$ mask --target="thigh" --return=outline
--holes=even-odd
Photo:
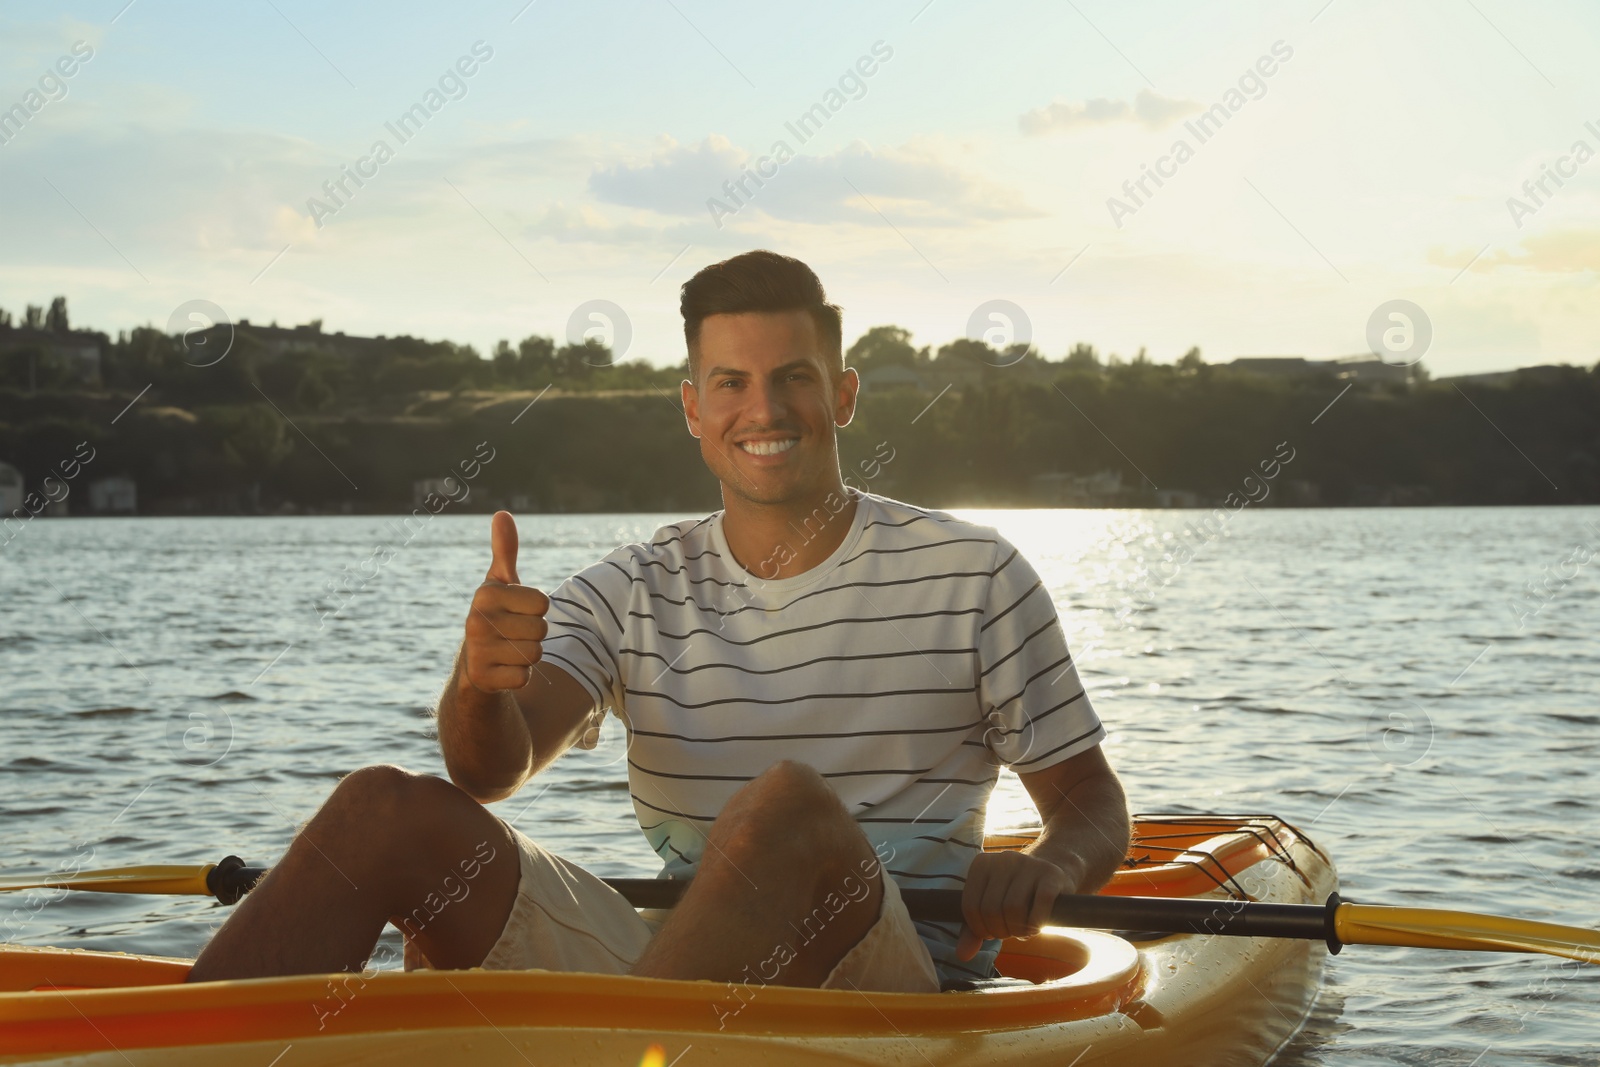
[[[451,783],[433,776],[413,775],[402,784],[403,804],[370,809],[372,819],[393,825],[369,827],[370,841],[386,840],[383,850],[390,858],[387,876],[395,880],[394,908],[387,919],[404,933],[409,952],[421,952],[438,967],[457,969],[480,965],[500,934],[513,907],[520,876],[515,839],[505,823]]]
[[[480,962],[484,968],[506,970],[537,969],[625,975],[648,943],[654,930],[622,895],[587,870],[547,850],[508,825],[500,823],[520,872],[515,895],[500,931]],[[406,969],[429,965],[430,956],[408,944]]]

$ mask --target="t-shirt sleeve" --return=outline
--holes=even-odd
[[[545,617],[548,629],[542,644],[542,661],[558,666],[574,677],[595,701],[589,726],[576,745],[587,750],[596,747],[605,710],[622,706],[622,688],[619,660],[632,580],[626,552],[620,550],[565,580],[549,596],[550,605]]]
[[[1096,746],[1106,734],[1079,677],[1053,601],[1033,567],[1013,546],[997,536],[997,549],[978,638],[979,701],[988,723],[983,740],[1000,761],[1022,775],[1044,769]]]

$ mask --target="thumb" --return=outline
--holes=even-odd
[[[509,585],[519,584],[516,567],[518,548],[518,536],[514,518],[509,512],[499,511],[493,515],[491,522],[492,561],[486,579]]]

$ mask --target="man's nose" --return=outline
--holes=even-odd
[[[759,382],[753,384],[747,395],[746,418],[763,426],[774,426],[786,416],[787,408],[779,390],[770,383]]]

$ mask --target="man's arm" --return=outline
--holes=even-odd
[[[553,664],[540,665],[548,599],[537,589],[519,585],[516,572],[517,534],[511,514],[498,511],[492,519],[492,563],[485,579],[476,592],[465,625],[465,638],[437,708],[441,749],[451,780],[482,804],[508,797],[579,738],[595,702],[573,676]]]
[[[1019,776],[1042,816],[1044,829],[1037,841],[1021,851],[1053,863],[1067,874],[1072,884],[1062,892],[1091,893],[1107,884],[1127,856],[1132,833],[1125,794],[1100,745],[1091,749],[1044,770]]]
[[[960,959],[972,959],[984,939],[1034,935],[1046,923],[1051,905],[1059,894],[1094,892],[1108,882],[1126,856],[1132,834],[1125,795],[1099,744],[1091,749],[1038,772],[1019,775],[1045,822],[1038,840],[1021,850],[979,854],[970,865],[962,896],[965,924],[956,953]]]
[[[486,692],[478,689],[469,681],[463,665],[469,654],[465,641],[438,705],[438,727],[441,749],[451,781],[483,804],[512,796],[527,780],[547,766],[580,738],[594,705],[593,698],[572,676],[554,664],[531,664],[531,680],[520,689]]]

